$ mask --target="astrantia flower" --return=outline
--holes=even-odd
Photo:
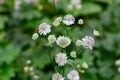
[[[73,5],[72,4],[68,4],[67,7],[67,9],[72,10],[73,9]]]
[[[71,3],[75,5],[81,3],[81,0],[71,0]]]
[[[118,60],[116,60],[115,64],[118,66],[120,66],[120,59]]]
[[[61,74],[57,73],[55,73],[54,75],[53,73],[52,80],[64,80],[64,78]]]
[[[83,19],[79,19],[78,22],[78,24],[81,24],[79,25],[83,24]]]
[[[70,56],[74,58],[78,57],[76,56],[76,52],[74,51],[73,51],[71,53],[70,51]]]
[[[55,26],[59,26],[60,24],[60,22],[54,21],[53,24]]]
[[[67,25],[71,25],[75,23],[75,18],[70,14],[69,14],[65,16],[63,22],[63,23]]]
[[[81,8],[82,10],[82,5],[81,4],[77,4],[76,7],[76,8],[80,10]]]
[[[77,40],[75,44],[77,46],[81,46],[82,45],[82,41],[81,40]]]
[[[56,55],[55,60],[55,61],[58,65],[59,66],[64,66],[67,62],[67,57],[65,53],[60,53]]]
[[[90,36],[85,36],[82,40],[82,45],[86,48],[88,48],[92,49],[94,44],[95,44],[94,38]]]
[[[32,37],[33,41],[34,40],[38,39],[39,36],[38,33],[34,33]]]
[[[56,39],[55,35],[49,35],[48,38],[49,43],[53,43],[57,40]]]
[[[20,8],[21,0],[15,0],[14,4],[14,8],[15,10],[19,10]]]
[[[46,35],[51,32],[51,26],[49,24],[45,23],[41,23],[38,27],[38,31],[40,34],[40,35],[44,34],[42,35]]]
[[[118,67],[118,72],[120,72],[120,67]]]
[[[81,80],[79,79],[79,75],[78,71],[74,70],[72,70],[68,73],[67,78],[70,80]]]
[[[58,45],[63,48],[68,47],[66,46],[70,45],[71,41],[70,38],[63,36],[59,36],[56,41],[57,45]]]
[[[54,20],[57,22],[61,22],[62,21],[62,17],[58,17]]]
[[[95,36],[99,36],[100,34],[97,30],[93,30],[93,33]]]
[[[88,65],[85,61],[82,65],[83,68],[87,69],[88,67]]]

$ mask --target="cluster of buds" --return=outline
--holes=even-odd
[[[116,65],[117,67],[118,65],[118,72],[120,72],[120,59],[118,59],[118,61],[117,59],[115,63]]]
[[[35,80],[38,80],[39,78],[39,77],[36,73],[33,66],[32,65],[32,61],[31,60],[27,60],[24,67],[24,72],[30,76]]]

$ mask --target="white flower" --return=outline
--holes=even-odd
[[[120,66],[120,59],[118,60],[116,60],[115,64],[118,66]]]
[[[68,4],[67,7],[68,10],[72,10],[73,9],[73,5],[72,4]]]
[[[39,36],[38,33],[34,33],[32,37],[33,41],[34,40],[38,39]]]
[[[78,63],[77,68],[80,68],[80,65]]]
[[[79,78],[79,74],[76,70],[72,70],[68,73],[67,78],[70,80],[81,80]]]
[[[49,35],[48,38],[49,43],[53,43],[57,40],[56,39],[55,35]]]
[[[78,21],[78,25],[79,23],[80,25],[84,23],[83,20],[84,19],[79,19]]]
[[[32,63],[32,61],[31,60],[27,60],[26,63],[27,65],[28,63],[28,65]]]
[[[28,72],[29,71],[29,67],[27,66],[24,67],[24,72]]]
[[[55,26],[59,26],[60,24],[60,22],[54,21],[53,24]]]
[[[95,36],[99,36],[100,34],[97,30],[93,30],[93,33]]]
[[[82,40],[82,44],[85,48],[89,48],[92,49],[94,44],[95,43],[94,38],[93,38],[90,36],[85,36]]]
[[[83,68],[87,69],[88,67],[88,65],[85,61],[82,65]]]
[[[63,23],[67,25],[71,25],[75,23],[75,18],[70,14],[69,14],[65,16],[63,22]]]
[[[78,4],[77,3],[76,8],[80,10],[81,8],[82,10],[82,5]]]
[[[33,77],[35,80],[39,79],[39,76],[37,75],[33,75]]]
[[[54,20],[57,22],[61,22],[62,21],[62,17],[58,17]]]
[[[61,74],[57,73],[55,73],[54,75],[53,73],[52,80],[64,80],[64,78]]]
[[[55,61],[58,65],[59,66],[64,66],[67,62],[67,57],[65,53],[60,53],[56,55],[55,60]]]
[[[33,66],[29,67],[29,71],[33,71],[35,69],[32,67]]]
[[[38,31],[40,34],[40,35],[44,34],[42,35],[46,35],[51,32],[51,26],[49,24],[45,23],[41,23],[38,27]]]
[[[71,3],[75,5],[81,3],[81,0],[71,0]]]
[[[120,67],[118,67],[118,72],[120,72]]]
[[[76,57],[76,52],[74,51],[73,50],[70,54],[71,57],[76,58],[77,56]]]
[[[56,41],[57,45],[58,45],[63,48],[68,47],[66,46],[70,45],[71,41],[70,38],[63,36],[59,36]]]
[[[20,8],[21,0],[15,0],[14,4],[14,8],[15,10],[19,10]]]
[[[81,40],[77,40],[75,44],[77,46],[81,46],[82,45],[82,41]]]

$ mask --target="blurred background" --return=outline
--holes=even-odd
[[[72,3],[71,0],[54,0],[56,1],[50,0],[0,0],[0,80],[51,80],[51,77],[54,72],[53,68],[48,58],[48,50],[46,45],[44,44],[48,43],[46,36],[45,38],[41,37],[37,40],[36,41],[32,40],[32,35],[36,30],[36,29],[40,23],[45,22],[46,22],[52,25],[53,22],[56,17],[63,16],[67,14],[71,14],[75,16],[76,20],[80,19],[84,19],[84,24],[80,26],[76,24],[72,30],[71,31],[73,37],[74,37],[73,41],[74,41],[84,35],[91,34],[94,28],[100,32],[100,36],[95,38],[96,42],[94,49],[91,51],[85,51],[85,53],[90,53],[90,55],[82,55],[86,58],[82,58],[87,62],[88,62],[90,66],[88,70],[83,74],[81,76],[81,80],[120,80],[120,71],[119,73],[118,68],[115,64],[115,61],[120,58],[120,0],[81,0],[79,3],[79,0],[74,0]],[[26,64],[26,60],[28,64],[29,63],[30,63],[31,69],[32,71],[34,67],[34,71],[33,75],[30,75],[24,71]],[[65,30],[60,27],[56,27],[53,33],[56,35],[64,34],[60,32]],[[58,48],[54,48],[55,46],[53,48],[53,52],[57,52]],[[31,59],[32,63],[29,61]]]

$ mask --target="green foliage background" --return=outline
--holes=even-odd
[[[86,50],[86,51],[82,53],[82,57],[78,60],[75,62],[85,61],[90,65],[89,69],[84,73],[86,74],[81,74],[81,80],[120,80],[120,73],[118,73],[117,68],[115,65],[115,60],[119,58],[120,58],[120,0],[82,0],[82,6],[83,6],[82,10],[78,10],[76,9],[72,10],[68,10],[67,11],[66,6],[69,2],[70,4],[69,0],[59,0],[59,2],[55,7],[53,4],[52,0],[40,0],[38,4],[37,5],[24,3],[24,1],[21,5],[20,10],[14,10],[14,0],[4,0],[6,1],[4,4],[0,4],[0,80],[32,80],[27,74],[23,72],[23,67],[25,66],[25,62],[27,59],[31,59],[33,61],[33,65],[40,78],[40,80],[50,80],[53,73],[54,73],[53,68],[48,58],[48,48],[46,45],[48,42],[46,37],[37,39],[39,40],[34,41],[31,39],[32,35],[35,31],[39,24],[43,22],[47,22],[51,25],[55,18],[59,16],[63,16],[69,13],[70,14],[74,15],[76,19],[83,18],[84,20],[84,25],[80,26],[79,25],[75,25],[73,29],[71,31],[74,43],[76,39],[80,38],[84,35],[88,35],[92,34],[92,30],[95,29],[99,31],[101,35],[101,36],[96,38],[96,43],[94,48],[93,51]],[[57,26],[53,32],[56,35],[64,34],[60,32],[62,31],[65,32],[62,26],[58,27]],[[58,51],[58,47],[54,46],[52,50],[52,53],[56,53]]]

